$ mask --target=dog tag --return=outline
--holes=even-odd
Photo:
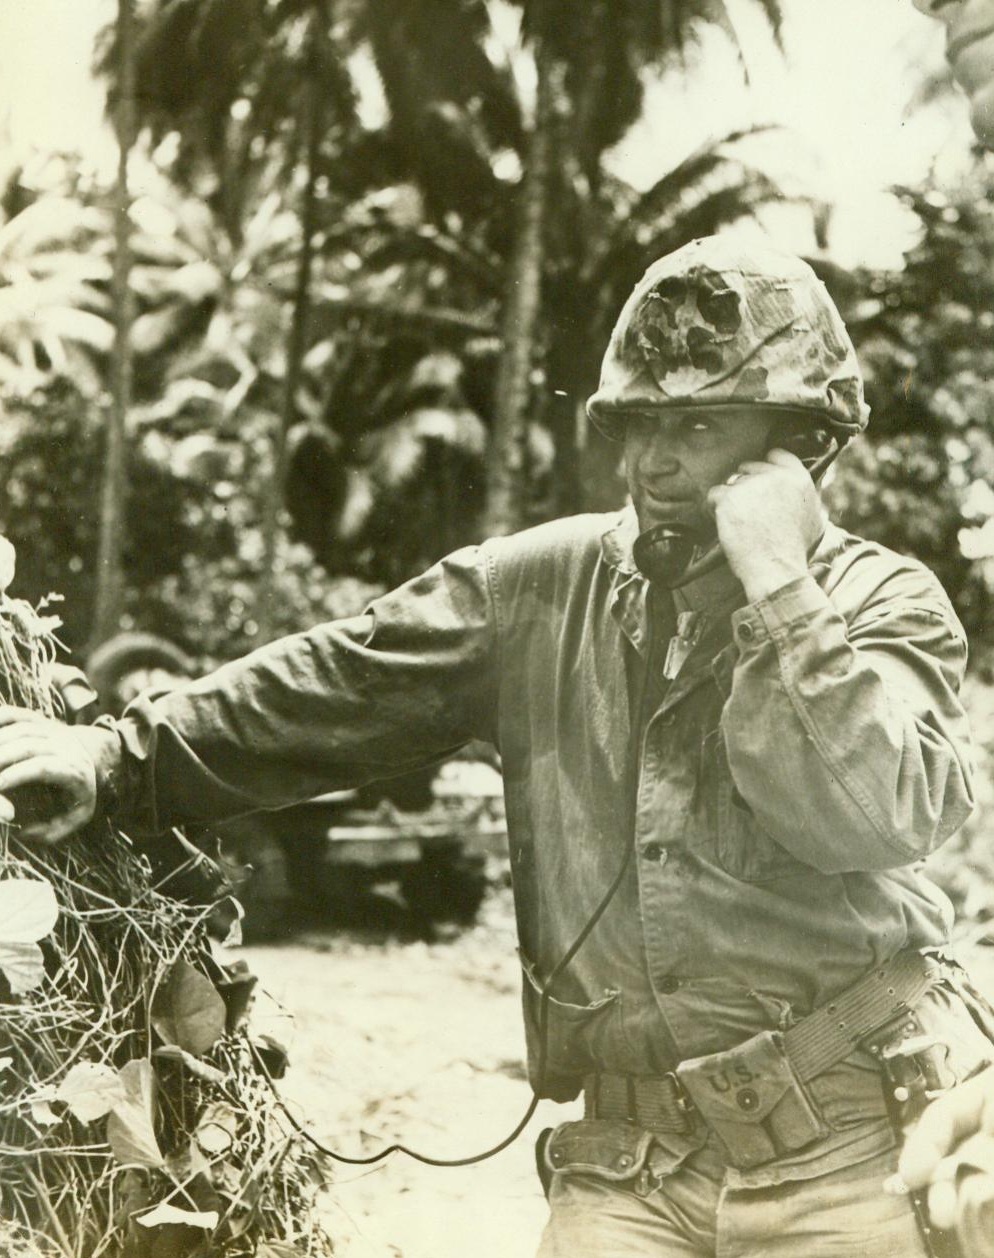
[[[663,675],[666,680],[675,680],[700,638],[703,625],[703,618],[700,612],[692,611],[679,612],[677,619],[677,634],[670,639],[664,662]]]

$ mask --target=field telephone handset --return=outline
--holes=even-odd
[[[723,554],[716,535],[677,524],[662,523],[652,526],[637,537],[633,545],[633,557],[636,565],[645,577],[667,589],[680,588],[715,568],[722,560]],[[774,448],[786,450],[799,458],[816,482],[829,466],[840,448],[838,440],[827,428],[820,427],[781,435],[774,443]]]

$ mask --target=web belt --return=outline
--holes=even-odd
[[[858,1044],[917,1003],[936,978],[939,968],[937,961],[914,951],[903,951],[884,965],[875,968],[834,1000],[817,1009],[783,1034],[783,1049],[798,1079],[808,1082],[848,1057]],[[585,1117],[632,1121],[649,1131],[684,1132],[688,1125],[688,1101],[674,1073],[652,1078],[599,1072],[584,1079]]]

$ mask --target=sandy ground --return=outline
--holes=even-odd
[[[476,926],[449,942],[406,941],[385,932],[364,934],[309,930],[288,943],[238,949],[265,989],[256,1006],[255,1025],[289,1044],[292,1064],[282,1089],[316,1137],[347,1154],[365,1156],[397,1140],[435,1157],[458,1158],[484,1150],[501,1140],[522,1116],[530,1098],[524,1075],[518,968],[509,892],[492,892]],[[507,1150],[480,1165],[455,1169],[425,1167],[398,1153],[376,1168],[340,1167],[327,1201],[327,1226],[346,1258],[531,1258],[547,1212],[534,1167],[534,1140],[541,1129],[573,1116],[573,1108],[543,1103],[524,1134]]]

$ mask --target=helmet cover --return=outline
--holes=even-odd
[[[589,418],[611,439],[623,440],[626,411],[671,406],[760,405],[818,412],[821,423],[827,419],[842,444],[865,427],[869,414],[856,353],[836,306],[810,266],[797,257],[767,246],[710,236],[696,240],[651,265],[623,307],[604,356],[599,387],[588,403]]]

